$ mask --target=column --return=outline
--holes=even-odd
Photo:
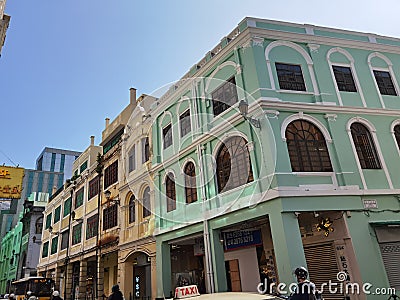
[[[225,266],[224,252],[223,245],[220,241],[220,230],[210,230],[210,243],[212,259],[213,262],[214,280],[215,293],[222,292],[227,292],[227,284]]]
[[[66,268],[65,284],[64,299],[67,300],[72,300],[72,283],[73,277],[72,279],[73,269],[73,264],[71,263],[69,263]]]
[[[390,287],[387,275],[384,266],[381,253],[376,235],[375,234],[374,229],[369,222],[371,222],[371,216],[367,215],[363,212],[351,212],[351,218],[346,219],[349,233],[351,237],[353,247],[361,275],[361,281],[364,283],[370,283],[375,287]],[[393,220],[397,217],[393,215]],[[370,299],[374,299],[370,296]]]
[[[157,280],[156,257],[155,255],[154,255],[150,257],[151,266],[150,264],[151,276],[151,293],[152,299],[154,298],[157,293]]]
[[[54,281],[55,279],[55,290],[59,291],[61,298],[63,293],[62,290],[61,281],[63,280],[64,274],[63,269],[60,267],[56,267],[55,276]]]
[[[104,293],[104,264],[103,260],[99,255],[97,258],[97,299],[102,300],[103,300],[102,294],[103,295]]]
[[[171,265],[170,248],[169,244],[161,240],[156,242],[156,257],[157,283],[157,290],[156,299],[161,299],[168,298],[173,291],[171,285]]]
[[[274,248],[279,281],[280,283],[284,283],[288,285],[294,281],[293,270],[300,265],[306,267],[306,262],[304,252],[298,221],[294,213],[290,212],[286,213],[278,213],[281,209],[273,209],[276,213],[269,214],[270,225]]]
[[[120,290],[123,292],[125,299],[131,300],[130,295],[133,296],[132,294],[133,290],[133,280],[132,276],[133,272],[133,263],[130,261],[126,261],[124,262],[119,262],[118,265],[118,279],[119,277],[118,283],[120,287]]]
[[[79,300],[84,300],[86,299],[87,281],[87,260],[84,260],[84,259],[80,261],[79,281]]]

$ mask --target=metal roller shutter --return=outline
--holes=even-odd
[[[386,272],[389,280],[390,286],[396,288],[396,290],[400,290],[400,242],[394,242],[392,243],[381,243],[380,246],[382,256]]]
[[[319,289],[323,283],[329,283],[329,281],[339,283],[337,280],[337,274],[339,270],[335,250],[333,243],[317,245],[308,246],[304,246],[304,250],[309,273],[310,280],[316,284],[317,289]],[[334,294],[330,294],[329,291],[324,291],[323,296],[325,300],[343,299],[344,297],[343,293],[339,293],[339,288],[338,293]]]

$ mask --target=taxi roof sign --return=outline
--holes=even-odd
[[[190,286],[177,287],[175,290],[175,294],[174,298],[177,299],[183,299],[192,297],[196,296],[200,296],[198,289],[196,285],[188,285]]]

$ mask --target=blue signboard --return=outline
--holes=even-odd
[[[224,241],[224,248],[226,251],[235,250],[239,248],[243,248],[248,247],[260,245],[262,244],[261,231],[259,230],[241,230],[237,231],[225,232],[223,233]]]

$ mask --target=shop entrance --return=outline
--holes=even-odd
[[[310,280],[316,284],[317,288],[321,287],[323,283],[327,283],[330,281],[335,281],[332,278],[336,279],[336,277],[339,271],[338,265],[335,254],[333,242],[327,244],[319,245],[305,246],[304,249],[305,255],[309,273]],[[344,299],[343,293],[338,293],[336,294],[324,294],[324,299],[330,300],[331,299]]]
[[[206,293],[205,278],[204,244],[203,240],[203,236],[197,236],[197,237],[173,242],[170,244],[171,262],[171,282],[173,291],[176,287],[188,285],[197,285],[198,289],[201,294]]]
[[[390,286],[396,288],[396,290],[400,290],[400,266],[399,262],[400,260],[400,227],[381,226],[376,228],[375,229],[376,234],[380,248],[381,253],[385,269],[389,280]]]
[[[140,253],[134,260],[133,265],[134,263],[133,270],[133,300],[151,300],[151,272],[150,261],[149,256],[144,253]]]
[[[320,290],[322,285],[331,282],[339,286],[339,282],[336,275],[341,271],[347,274],[349,280],[353,280],[352,272],[351,251],[348,235],[344,221],[342,212],[325,211],[321,212],[307,212],[301,213],[298,217],[299,226],[310,280],[315,283],[317,290]],[[336,293],[331,293],[325,288],[323,294],[324,300],[346,299],[350,299],[343,289],[337,289]]]
[[[223,243],[227,283],[229,292],[230,291],[257,292],[257,287],[260,282],[267,283],[267,288],[266,292],[270,294],[269,288],[272,282],[277,282],[277,276],[272,238],[268,218],[252,220],[240,223],[221,229],[221,242]]]
[[[78,262],[74,262],[72,268],[73,272],[72,277],[72,289],[71,291],[72,295],[71,299],[78,300],[79,298],[79,281],[80,263]]]
[[[87,275],[86,294],[86,300],[94,300],[95,298],[96,289],[97,265],[97,264],[95,260],[93,261],[88,261],[87,264]]]

